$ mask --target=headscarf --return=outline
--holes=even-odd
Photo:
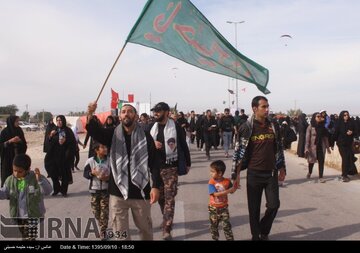
[[[355,128],[353,124],[353,120],[350,117],[350,115],[348,111],[346,110],[340,112],[339,117],[338,125],[340,130],[340,132],[345,133],[349,130],[352,130],[350,131],[354,132]],[[349,115],[348,119],[349,120],[345,122],[344,119],[344,114],[347,113]],[[348,136],[345,134],[346,137],[352,140],[353,136]]]
[[[67,124],[66,119],[64,115],[59,115],[55,118],[57,119],[60,118],[62,122],[62,126],[61,129],[62,129],[66,128]]]
[[[311,126],[315,128],[316,134],[315,144],[318,146],[319,145],[321,145],[323,137],[326,136],[327,130],[326,132],[325,126],[325,122],[319,122],[319,124],[316,120],[316,115],[322,115],[318,112],[315,112],[312,116],[311,122]]]
[[[341,111],[339,115],[339,119],[337,120],[339,120],[339,124],[345,124],[344,118],[344,114],[347,113],[349,116],[347,123],[348,122],[352,119],[350,119],[350,115],[348,111],[346,110],[342,110],[344,111]]]
[[[14,137],[17,136],[21,139],[21,143],[15,143],[11,145],[11,148],[14,148],[15,152],[15,154],[25,153],[27,149],[27,145],[24,134],[23,130],[19,127],[15,127],[15,121],[20,117],[12,115],[7,118],[7,126],[1,133],[0,138],[0,142],[4,142],[9,140]]]
[[[109,115],[106,119],[106,120],[104,124],[104,128],[115,128],[116,126],[114,117],[111,115]],[[108,120],[109,119],[113,120],[112,121],[109,125]]]
[[[10,139],[11,138],[12,138],[16,136],[18,136],[18,134],[19,130],[16,128],[20,128],[21,129],[20,127],[15,127],[15,125],[14,125],[16,120],[20,118],[19,117],[14,115],[12,115],[8,117],[6,121],[7,122],[7,126]]]
[[[304,127],[302,128],[306,130],[307,126],[308,128],[308,123],[306,119],[306,115],[307,114],[303,113],[301,114],[300,114],[298,118],[299,120],[299,125],[301,125]]]
[[[15,127],[15,125],[14,125],[16,120],[20,118],[19,117],[14,115],[7,117],[7,127],[8,134],[7,138],[10,139],[16,136],[20,137],[20,138],[24,144],[26,144],[26,140],[25,139],[23,130],[19,127]]]

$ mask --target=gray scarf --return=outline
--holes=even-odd
[[[131,135],[131,145],[130,160],[128,157],[123,127],[121,123],[115,130],[112,141],[110,156],[111,168],[115,183],[116,183],[125,200],[128,198],[129,183],[128,166],[130,162],[130,174],[132,183],[140,189],[143,197],[146,197],[143,191],[150,179],[148,163],[148,159],[147,142],[145,132],[137,124]]]

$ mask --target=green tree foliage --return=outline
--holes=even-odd
[[[17,106],[14,104],[10,105],[4,106],[0,106],[0,115],[16,115],[16,114],[19,110]]]
[[[291,117],[298,116],[303,113],[301,109],[293,110],[295,109],[291,109],[287,111],[287,115]]]
[[[51,112],[47,112],[45,111],[43,112],[37,112],[34,117],[35,118],[36,118],[38,122],[48,122],[53,119],[53,116]]]
[[[28,122],[30,118],[30,115],[28,111],[24,111],[21,117],[20,118],[21,122],[22,121]]]

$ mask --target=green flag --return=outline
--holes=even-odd
[[[127,103],[129,102],[124,100],[119,99],[118,102],[118,109],[122,109],[122,106]]]
[[[145,6],[140,16],[128,36],[127,41],[156,49],[195,66],[209,71],[224,75],[255,84],[259,90],[266,94],[271,92],[266,88],[269,76],[269,71],[265,68],[246,57],[236,50],[215,28],[197,8],[188,0],[149,0]]]

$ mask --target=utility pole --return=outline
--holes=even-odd
[[[229,92],[230,88],[230,76],[228,79],[228,107],[230,110],[230,90]]]
[[[152,99],[151,96],[151,91],[149,97],[150,109],[148,110],[151,110],[152,106],[151,105],[152,101],[150,100]]]
[[[235,47],[237,51],[237,25],[243,23],[245,23],[245,21],[227,21],[227,23],[232,24],[236,25],[235,26]],[[236,78],[236,110],[239,110],[238,101],[238,78]],[[236,66],[236,74],[237,72],[237,64]]]
[[[26,104],[26,111],[29,117],[28,116],[28,121],[30,124],[30,114],[28,110],[28,104]],[[24,120],[25,120],[25,119],[24,118]]]

